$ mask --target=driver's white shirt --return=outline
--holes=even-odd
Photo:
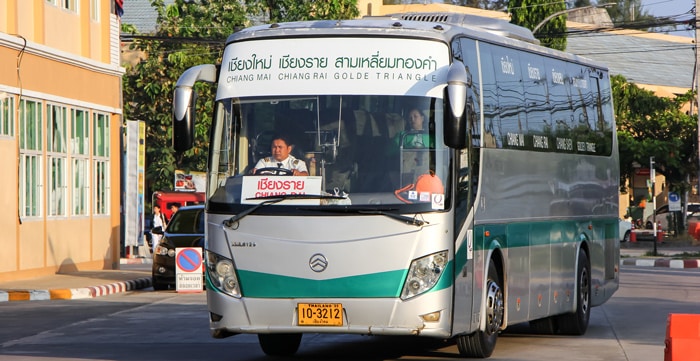
[[[294,157],[290,155],[284,160],[278,161],[271,157],[267,157],[260,159],[257,163],[255,167],[256,170],[259,170],[263,168],[282,168],[292,170],[296,170],[300,172],[307,172],[307,168],[305,162]]]

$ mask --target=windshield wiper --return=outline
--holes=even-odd
[[[363,210],[361,209],[356,212],[360,214],[381,215],[386,216],[396,220],[400,221],[409,225],[414,225],[418,227],[421,227],[426,224],[430,224],[427,221],[417,218],[418,213],[414,217],[404,216],[399,214],[388,212],[381,210]]]
[[[281,201],[291,199],[346,199],[346,197],[333,195],[323,195],[301,194],[289,194],[287,195],[275,195],[259,197],[245,198],[248,200],[264,200],[263,202],[259,203],[254,206],[243,211],[223,222],[224,226],[234,229],[238,229],[233,227],[239,220],[265,206],[281,202]]]
[[[382,215],[402,222],[409,225],[414,225],[418,227],[424,226],[426,224],[430,224],[427,221],[417,218],[418,214],[412,217],[402,215],[391,212],[388,212],[388,210],[394,210],[394,208],[381,209],[373,208],[366,209],[364,208],[354,209],[356,208],[341,207],[343,208],[323,208],[322,211],[324,212],[353,213],[367,215]]]

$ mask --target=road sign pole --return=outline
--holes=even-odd
[[[652,207],[653,214],[652,212],[653,228],[653,255],[657,257],[657,231],[656,208],[655,183],[655,171],[654,166],[655,164],[654,157],[650,157],[650,175],[651,189]]]

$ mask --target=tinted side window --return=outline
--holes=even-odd
[[[572,108],[573,104],[567,84],[566,65],[563,61],[548,58],[544,60],[547,71],[547,79],[549,94],[549,99],[551,106],[551,117],[553,126],[555,142],[555,150],[561,152],[572,152],[574,148],[571,131],[574,126],[574,120],[572,114]]]
[[[481,111],[480,107],[481,87],[479,75],[476,40],[462,38],[460,40],[462,52],[462,60],[465,66],[471,85],[471,91],[468,93],[470,97],[467,99],[468,109],[471,113],[471,117],[472,123],[469,128],[471,129],[472,143],[475,147],[481,147],[481,136],[480,115]]]
[[[526,144],[527,125],[525,116],[523,99],[524,93],[522,79],[522,67],[518,53],[511,49],[499,47],[494,47],[492,50],[492,61],[494,65],[495,75],[497,86],[498,107],[504,147],[513,148],[524,148]]]
[[[492,50],[495,47],[489,44],[481,43],[479,47],[480,51],[482,75],[484,130],[484,147],[493,147],[502,148],[503,133],[500,122],[498,94]]]
[[[532,141],[528,148],[533,150],[548,151],[552,149],[553,142],[550,137],[552,132],[551,113],[550,105],[548,101],[548,92],[543,57],[529,53],[520,53],[521,64],[521,70],[523,75],[524,95],[524,108],[526,113],[528,136]]]

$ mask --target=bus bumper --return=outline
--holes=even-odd
[[[321,333],[375,335],[393,335],[420,336],[440,338],[451,338],[451,289],[428,293],[407,301],[403,301],[397,298],[381,299],[286,299],[234,298],[216,291],[207,289],[207,299],[210,316],[210,328],[213,336],[217,338],[225,337],[240,333]],[[298,326],[296,310],[298,303],[341,303],[343,307],[343,326]],[[421,316],[439,314],[439,320],[427,321]]]

